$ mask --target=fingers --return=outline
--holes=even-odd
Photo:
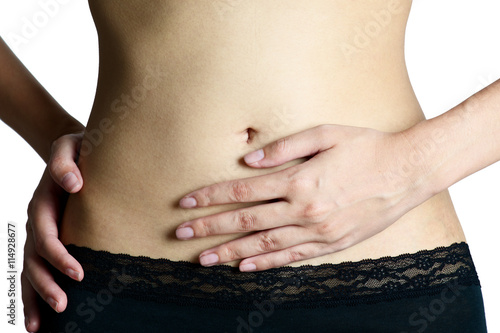
[[[334,125],[320,125],[315,127],[280,139],[267,145],[261,149],[250,153],[244,156],[244,160],[249,166],[256,167],[270,167],[277,166],[296,159],[309,156],[314,155],[333,146],[333,142],[336,126]]]
[[[79,134],[70,134],[61,137],[54,141],[52,145],[52,151],[51,158],[48,164],[50,172],[55,182],[71,194],[79,191],[83,185],[83,179],[79,169],[75,161],[77,160],[78,156],[79,147],[83,136]]]
[[[283,197],[286,193],[286,182],[283,180],[288,178],[289,169],[285,169],[271,174],[229,181],[224,182],[212,185],[190,193],[180,200],[179,205],[183,208],[187,208],[200,207],[239,202],[252,202],[269,200]]]
[[[41,297],[46,302],[57,312],[61,312],[65,310],[67,303],[67,298],[65,293],[56,283],[50,271],[43,260],[35,254],[31,254],[25,260],[23,273],[28,281],[26,283],[31,284],[31,286]],[[25,303],[25,308],[28,306],[36,307],[35,303],[36,299],[32,294],[33,297],[29,299],[28,303]],[[32,311],[33,308],[29,308],[27,312]]]
[[[35,244],[37,253],[42,257],[48,261],[48,263],[64,274],[77,281],[82,281],[84,274],[83,269],[76,259],[71,256],[59,239],[50,235],[45,236],[40,236]]]
[[[216,214],[199,218],[194,220],[183,223],[176,229],[176,236],[180,239],[186,239],[210,236],[211,235],[229,234],[236,233],[263,230],[296,223],[296,220],[290,215],[290,205],[286,200],[273,203],[265,204]]]
[[[37,302],[38,293],[56,312],[63,312],[67,305],[67,296],[55,281],[43,258],[47,259],[49,263],[65,274],[76,280],[80,281],[83,277],[83,270],[81,266],[67,251],[58,238],[58,229],[57,222],[60,217],[60,209],[64,200],[62,191],[57,184],[69,192],[76,192],[80,190],[83,184],[82,176],[76,164],[83,133],[66,135],[53,142],[51,158],[49,164],[31,201],[28,210],[27,236],[24,257],[24,269],[21,277],[23,293],[22,294],[24,307],[26,330],[31,331],[37,331],[40,326],[40,314]]]
[[[33,242],[33,247],[39,255],[46,259],[49,263],[57,269],[75,280],[80,281],[83,277],[83,270],[80,264],[69,254],[64,246],[58,238],[59,234],[57,221],[60,219],[60,200],[61,191],[57,191],[56,187],[49,175],[45,172],[29,206],[28,213],[28,228],[27,233],[33,236],[26,240]]]
[[[300,261],[318,257],[321,256],[339,251],[347,247],[340,241],[332,244],[327,244],[314,242],[296,245],[282,250],[264,254],[243,260],[239,264],[240,271],[246,272],[247,271],[260,271],[283,266]]]
[[[28,332],[34,332],[38,331],[40,324],[40,313],[38,308],[37,299],[38,295],[25,275],[24,271],[21,275],[22,299],[24,307],[25,327]]]
[[[288,184],[287,179],[291,169],[299,167],[295,166],[271,174],[248,178],[223,182],[206,187],[190,193],[181,199],[178,205],[182,208],[192,208],[239,202],[253,202],[280,198],[285,196]],[[245,155],[246,164],[257,167],[269,167],[276,166],[295,159],[312,155],[332,147],[334,140],[334,132],[338,127],[334,125],[321,125],[281,139],[266,146],[261,150]],[[257,163],[256,158],[262,158]]]
[[[200,263],[205,266],[211,266],[216,264],[220,264],[240,259],[252,257],[260,254],[282,250],[290,247],[294,245],[309,242],[314,240],[315,236],[305,228],[297,226],[288,226],[261,232],[235,240],[202,252],[199,257]],[[247,266],[247,271],[251,270]]]
[[[33,245],[36,250],[36,255],[44,258],[54,267],[64,274],[75,280],[80,281],[83,279],[83,269],[76,259],[73,258],[68,252],[57,236],[57,224],[53,223],[43,223],[39,227],[37,223],[33,223],[33,238],[31,238],[34,243]]]
[[[57,284],[54,280],[50,272],[42,261],[33,262],[26,264],[30,260],[26,261],[24,270],[21,275],[22,297],[24,307],[25,327],[28,332],[35,332],[39,329],[41,318],[37,298],[40,296],[46,302],[57,312],[61,312],[65,310],[67,305],[67,298],[65,293]]]
[[[27,331],[38,331],[41,319],[37,301],[38,295],[50,305],[55,311],[60,312],[64,311],[67,305],[67,298],[63,290],[57,284],[54,280],[51,273],[47,267],[45,262],[36,252],[34,246],[34,242],[31,229],[27,227],[27,237],[24,252],[24,260],[23,271],[21,275],[22,296],[24,307],[25,323]]]

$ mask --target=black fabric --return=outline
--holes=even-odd
[[[242,273],[236,268],[225,266],[202,267],[192,263],[108,253],[69,245],[68,250],[82,264],[86,277],[79,284],[57,273],[56,278],[68,295],[68,309],[59,315],[43,304],[42,332],[301,332],[305,331],[322,332],[486,332],[483,304],[479,282],[467,244],[459,244],[392,257],[316,266],[284,267],[261,272]]]

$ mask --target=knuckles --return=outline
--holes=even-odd
[[[231,183],[229,192],[229,196],[232,202],[245,202],[250,198],[251,194],[251,190],[249,185],[243,182],[239,181],[235,181]]]
[[[331,252],[336,252],[341,251],[350,247],[355,244],[355,242],[352,235],[349,234],[342,237],[331,243],[331,249],[330,247]]]
[[[34,241],[34,245],[36,253],[37,253],[43,257],[43,254],[46,253],[47,247],[47,241],[46,237],[37,237]]]
[[[286,250],[285,251],[285,255],[288,261],[290,262],[294,262],[302,260],[307,256],[305,254],[297,250],[292,249],[288,249]]]
[[[195,231],[195,235],[198,236],[207,236],[215,234],[215,229],[213,223],[212,223],[207,219],[201,218],[203,219],[198,219],[192,226]]]
[[[287,179],[288,187],[287,189],[288,197],[295,198],[297,210],[296,215],[301,218],[306,222],[311,223],[317,223],[323,221],[331,213],[334,208],[332,204],[319,199],[320,195],[316,193],[321,192],[321,180],[315,177],[311,177],[303,170],[299,169],[289,174]]]
[[[220,250],[223,256],[227,261],[231,261],[236,260],[241,258],[238,251],[228,246],[223,246]]]
[[[82,132],[63,135],[54,140],[51,145],[51,150],[52,152],[57,151],[60,147],[65,145],[70,144],[75,148],[77,148],[84,135],[84,131],[82,131]]]
[[[338,229],[334,222],[330,221],[324,221],[326,222],[319,223],[315,226],[315,230],[316,234],[321,236],[323,241],[331,240],[332,235],[333,236],[338,235]]]
[[[212,192],[213,192],[210,187],[208,187],[198,191],[197,192],[194,196],[199,205],[204,206],[208,206],[211,204],[211,200]]]
[[[257,251],[266,253],[267,252],[271,252],[275,250],[279,247],[277,241],[267,233],[265,232],[264,232],[259,235],[258,243],[257,241],[258,249],[259,250]]]
[[[291,148],[291,137],[285,137],[277,140],[272,144],[271,149],[272,152],[278,155],[286,154],[288,153],[290,148]]]
[[[303,168],[298,166],[291,169],[287,176],[287,182],[288,186],[287,188],[287,192],[292,195],[302,193],[317,193],[321,186],[321,180],[315,176],[310,177],[309,170]]]
[[[330,207],[324,203],[320,202],[310,202],[304,204],[301,209],[300,216],[307,222],[314,223],[318,223],[324,221],[328,216],[330,212]]]
[[[52,156],[49,162],[49,167],[51,174],[56,176],[57,177],[62,177],[65,172],[66,174],[66,171],[70,171],[74,162],[72,159],[64,155],[60,154],[57,154]]]
[[[240,230],[243,231],[248,231],[255,230],[256,221],[257,219],[255,215],[248,211],[241,211],[236,214],[236,225],[238,225]]]

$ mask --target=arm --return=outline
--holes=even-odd
[[[80,280],[84,277],[82,267],[66,250],[58,238],[58,230],[57,225],[66,196],[62,187],[69,192],[77,192],[82,188],[83,181],[75,161],[83,134],[84,126],[67,113],[63,109],[35,79],[0,38],[0,118],[4,121],[26,140],[37,152],[48,165],[29,205],[28,212],[27,237],[24,253],[24,266],[21,278],[26,327],[30,331],[38,330],[40,319],[37,304],[37,293],[57,311],[63,311],[67,301],[65,293],[55,282],[45,260],[62,272],[76,280]]]
[[[85,127],[65,111],[35,79],[8,47],[1,37],[0,40],[0,118],[26,140],[47,164],[51,155],[51,146],[54,141],[65,134],[82,132]]]
[[[500,160],[500,79],[449,111],[439,116],[420,123],[405,131],[408,140],[414,148],[415,153],[425,162],[425,170],[421,175],[422,182],[424,189],[432,195],[445,189],[464,178]]]
[[[200,263],[207,266],[242,259],[239,265],[242,271],[263,270],[339,251],[352,246],[382,231],[407,212],[454,183],[500,159],[500,80],[441,116],[423,121],[404,131],[391,133],[381,132],[372,129],[335,125],[323,125],[283,138],[245,156],[246,165],[257,168],[273,167],[301,157],[312,157],[306,162],[271,174],[219,183],[188,193],[179,203],[182,208],[193,208],[237,202],[252,202],[273,199],[285,199],[279,201],[198,218],[181,224],[175,233],[180,240],[246,231],[257,232],[207,250],[200,254]]]

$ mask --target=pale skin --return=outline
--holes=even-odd
[[[203,217],[184,223],[177,228],[177,237],[184,239],[236,232],[268,230],[206,250],[200,254],[200,262],[205,266],[241,259],[240,266],[241,271],[264,270],[342,250],[377,234],[411,209],[463,178],[487,166],[500,160],[498,125],[500,118],[500,80],[439,117],[419,123],[408,130],[397,133],[387,133],[361,128],[354,128],[324,125],[280,140],[244,157],[249,166],[262,168],[275,166],[300,157],[315,156],[307,162],[274,174],[216,184],[190,193],[179,202],[182,208],[202,207],[237,202],[249,202],[281,198],[280,202]],[[411,173],[405,173],[403,177],[396,172],[405,166],[395,156],[401,156],[414,167]],[[350,159],[352,151],[361,152],[364,161],[357,165]],[[390,170],[396,174],[387,176],[379,170]],[[434,141],[435,147],[430,150],[424,145]],[[411,163],[412,158],[419,162]]]
[[[272,174],[212,185],[191,193],[180,201],[181,208],[192,208],[195,198],[198,207],[202,207],[237,202],[248,202],[281,199],[277,202],[203,217],[181,224],[177,230],[177,237],[184,239],[193,238],[185,236],[203,237],[218,234],[266,230],[262,232],[238,239],[200,253],[200,264],[208,266],[244,258],[239,267],[243,271],[263,270],[340,251],[371,237],[386,228],[407,212],[430,197],[426,187],[419,186],[425,181],[425,171],[418,168],[399,182],[390,183],[387,173],[380,170],[397,171],[401,166],[395,156],[406,156],[413,148],[406,138],[404,132],[390,133],[363,128],[331,125],[322,125],[282,139],[245,158],[249,166],[257,168],[273,167],[298,158],[312,156],[307,162]],[[353,150],[364,158],[357,163],[353,160]],[[252,158],[261,160],[250,163]]]
[[[263,172],[255,177],[232,177],[207,187],[189,185],[199,190],[191,192],[185,187],[172,187],[171,191],[195,198],[198,209],[187,208],[186,200],[176,201],[181,208],[172,209],[171,214],[183,210],[194,212],[178,216],[179,223],[171,227],[182,241],[174,242],[171,248],[160,247],[160,252],[147,249],[145,254],[155,258],[168,252],[171,259],[188,259],[208,265],[207,258],[217,258],[217,263],[238,264],[241,270],[262,270],[289,264],[335,262],[396,254],[464,240],[462,232],[446,202],[445,189],[457,181],[499,160],[498,133],[494,130],[499,118],[499,82],[437,118],[423,121],[417,113],[404,119],[394,127],[372,121],[373,129],[362,126],[333,125],[333,120],[320,126],[295,127],[286,134],[277,130],[273,140],[251,150],[263,149],[263,159],[250,164],[251,154],[236,152],[239,157],[245,156],[247,170],[283,166],[280,170]],[[58,269],[78,280],[83,278],[83,270],[65,250],[58,238],[56,200],[60,194],[46,172],[33,198],[28,215],[36,239],[28,238],[26,246],[25,271],[23,275],[23,296],[29,331],[37,330],[40,319],[34,303],[35,290],[58,311],[63,311],[66,305],[65,294],[54,282],[41,258],[45,258]],[[74,159],[78,141],[76,136],[63,136],[49,149],[44,148],[45,161],[53,154],[48,168],[56,181],[69,191],[76,192],[82,188],[83,180]],[[415,230],[406,247],[384,245],[386,241],[400,237],[408,230]],[[442,227],[423,220],[422,216],[431,215],[440,210]],[[73,238],[74,242],[99,248],[99,239]],[[339,122],[362,125],[364,121],[339,117]],[[186,227],[192,228],[195,240],[185,241],[190,232]],[[234,209],[224,208],[225,203],[242,204]],[[434,149],[426,149],[429,137],[434,140]],[[67,183],[70,172],[75,175],[77,182]],[[204,237],[212,235],[234,235],[224,238]],[[301,163],[283,164],[303,157]],[[109,250],[123,251],[116,243]],[[432,230],[431,234],[419,232],[419,228]],[[241,232],[261,231],[242,237]],[[86,178],[86,182],[92,190],[92,178]],[[175,249],[194,248],[184,256],[185,251]],[[212,211],[206,210],[207,206],[215,207]],[[130,249],[138,248],[131,242]],[[53,142],[57,137],[43,142]]]

